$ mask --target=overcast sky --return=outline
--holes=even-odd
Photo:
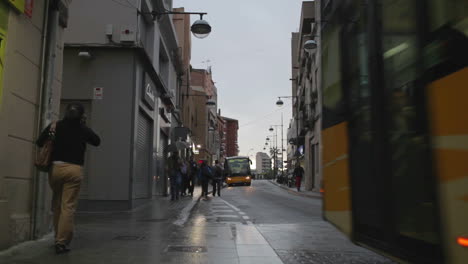
[[[207,64],[212,67],[213,75],[218,91],[218,104],[223,116],[238,119],[240,124],[239,135],[240,155],[251,155],[263,150],[266,137],[272,133],[268,131],[270,125],[281,125],[281,113],[283,113],[284,125],[284,139],[286,139],[287,128],[291,117],[291,99],[284,99],[285,106],[281,109],[275,105],[278,96],[291,94],[291,32],[298,31],[301,5],[302,1],[294,0],[238,0],[234,1],[220,0],[174,0],[174,7],[185,7],[186,11],[199,12],[205,12],[209,14],[203,18],[208,21],[212,27],[212,33],[206,38],[201,40],[192,37],[192,65],[196,68],[206,68]],[[198,16],[191,16],[192,22],[196,20]],[[277,144],[280,144],[280,135]],[[209,63],[203,62],[209,60]]]

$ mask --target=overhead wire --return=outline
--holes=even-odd
[[[276,113],[285,109],[285,107],[292,105],[289,103],[282,106],[282,107],[266,115],[253,120],[248,122],[246,124],[242,124],[238,126],[240,127],[243,127],[251,125],[262,119],[266,118]]]

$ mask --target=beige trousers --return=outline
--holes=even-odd
[[[74,215],[76,210],[80,188],[83,177],[83,170],[81,166],[72,164],[64,163],[66,164],[54,164],[51,172],[49,175],[49,183],[53,193],[52,204],[53,216],[53,220],[55,232],[55,243],[66,245],[70,243],[73,237],[74,225]]]

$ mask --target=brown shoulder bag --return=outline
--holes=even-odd
[[[56,128],[56,122],[53,122],[50,127],[49,132],[48,138],[47,139],[43,146],[39,149],[36,156],[35,165],[37,169],[44,172],[48,172],[52,163],[51,158],[55,136]]]

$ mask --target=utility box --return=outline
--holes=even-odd
[[[134,26],[122,26],[120,32],[120,42],[129,43],[134,43],[136,40],[136,30]]]

